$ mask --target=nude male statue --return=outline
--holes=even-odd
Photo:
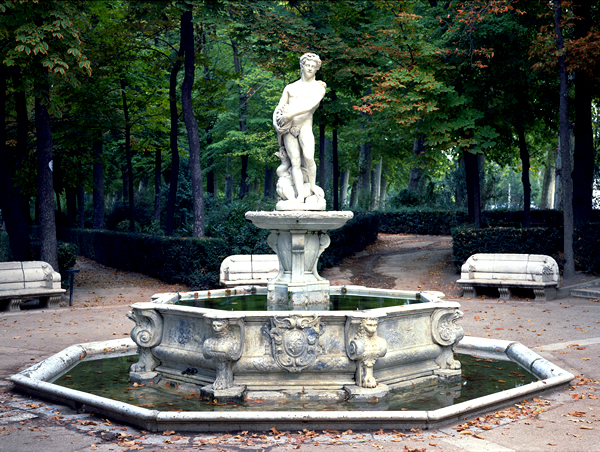
[[[279,103],[273,114],[273,123],[278,133],[278,139],[280,146],[279,154],[282,159],[282,164],[277,172],[288,172],[294,189],[292,198],[292,190],[283,188],[277,191],[284,199],[291,202],[288,207],[294,206],[301,209],[300,204],[314,205],[306,210],[325,210],[323,190],[316,185],[316,166],[314,158],[315,146],[315,139],[312,131],[313,119],[313,114],[319,105],[325,94],[326,83],[315,80],[316,72],[321,66],[321,61],[316,54],[306,53],[300,58],[301,78],[285,87]]]

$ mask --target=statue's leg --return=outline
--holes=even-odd
[[[298,137],[305,163],[311,189],[316,185],[316,164],[314,159],[315,147],[315,139],[312,131],[312,127],[307,125],[301,129]]]
[[[303,178],[301,166],[301,150],[297,139],[290,134],[284,135],[285,147],[291,162],[292,167],[291,171],[293,183],[296,190],[297,200],[300,202],[304,202],[303,189]]]

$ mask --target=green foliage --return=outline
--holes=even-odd
[[[404,189],[392,197],[389,201],[390,206],[395,209],[406,207],[414,207],[419,206],[423,204],[423,198],[416,193],[407,189]]]
[[[526,228],[504,227],[475,228],[468,226],[463,226],[452,229],[453,251],[453,264],[458,271],[462,265],[471,255],[479,253],[501,253],[534,254],[548,255],[554,258],[561,267],[562,265],[561,253],[562,245],[562,230],[558,229],[538,227]]]
[[[328,233],[331,239],[331,244],[323,253],[319,260],[319,267],[330,267],[339,264],[345,258],[351,256],[377,240],[379,221],[379,215],[365,212],[354,212],[354,218],[341,228]]]
[[[0,231],[0,262],[10,262],[12,259],[12,253],[10,249],[9,236],[5,231]]]
[[[419,208],[406,208],[396,212],[382,212],[378,214],[379,218],[379,232],[394,234],[413,234],[436,235],[449,235],[452,228],[467,222],[467,213],[463,211],[447,210],[435,210]]]
[[[101,230],[59,229],[61,239],[78,244],[81,254],[109,267],[142,273],[170,283],[179,283],[187,285],[194,289],[210,289],[218,286],[220,264],[225,257],[230,254],[226,242],[220,239],[208,238],[200,239],[158,236],[145,234],[132,234]]]
[[[600,253],[597,251],[600,250],[600,222],[594,222],[575,229],[573,248],[574,248],[575,264],[580,270],[598,275],[600,275]]]

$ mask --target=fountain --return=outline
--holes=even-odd
[[[306,54],[300,59],[302,78],[286,87],[273,116],[280,146],[277,191],[281,198],[274,212],[248,212],[245,217],[261,228],[271,230],[268,243],[278,256],[280,272],[265,288],[245,287],[235,289],[158,295],[151,302],[134,304],[128,317],[135,322],[130,339],[74,346],[11,378],[18,387],[34,394],[90,407],[94,410],[154,431],[166,429],[208,431],[270,428],[275,421],[279,428],[306,428],[317,424],[347,428],[366,428],[376,423],[378,428],[430,427],[463,413],[473,412],[570,381],[573,377],[519,344],[466,338],[457,322],[463,315],[457,302],[444,301],[442,293],[390,291],[357,286],[333,287],[316,272],[319,257],[331,242],[326,231],[341,227],[352,218],[352,212],[326,212],[323,190],[315,184],[314,141],[312,134],[312,115],[325,93],[325,83],[314,80],[321,63],[315,54]],[[469,402],[428,412],[325,412],[212,412],[157,412],[54,385],[50,382],[81,360],[138,352],[138,361],[130,367],[129,380],[137,385],[159,385],[173,387],[217,404],[240,403],[248,398],[277,401],[347,401],[358,404],[385,400],[390,394],[409,388],[461,381],[461,366],[454,354],[462,339],[463,348],[494,353],[522,364],[545,381],[507,391],[480,404]],[[264,294],[268,308],[264,311],[228,311],[204,307],[204,301],[235,294]],[[332,296],[343,295],[358,297],[409,298],[413,303],[353,310],[328,310]]]

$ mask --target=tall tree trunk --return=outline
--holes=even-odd
[[[127,178],[129,205],[129,231],[133,233],[135,230],[135,215],[134,192],[133,167],[132,162],[131,137],[131,124],[130,120],[126,92],[126,83],[124,79],[120,79],[121,88],[123,112],[125,124],[125,128],[124,132],[127,170]]]
[[[570,137],[568,103],[568,81],[566,67],[566,52],[563,38],[561,21],[562,11],[561,0],[554,0],[554,13],[556,39],[558,54],[558,65],[560,81],[560,98],[559,113],[560,135],[560,149],[562,160],[561,178],[562,182],[562,195],[563,215],[564,237],[564,257],[565,261],[563,271],[563,275],[565,279],[571,278],[575,274],[574,263],[573,238],[574,226],[572,188],[570,145]]]
[[[16,149],[17,153],[12,174],[17,174],[23,167],[24,162],[28,154],[28,145],[29,123],[27,100],[25,89],[22,83],[21,70],[17,67],[13,67],[12,79],[13,81],[15,108],[17,119],[17,138]],[[28,221],[30,217],[29,206],[29,201],[24,194],[23,187],[17,181],[13,180],[15,184],[15,195],[21,207],[23,217]]]
[[[192,11],[188,10],[183,13],[181,17],[182,47],[184,51],[184,79],[182,85],[182,109],[185,125],[187,130],[190,158],[190,171],[192,182],[192,198],[194,219],[193,222],[193,237],[204,237],[204,211],[203,184],[200,157],[200,144],[197,121],[194,115],[192,101],[192,89],[194,81],[195,71],[195,65],[194,32],[192,21]]]
[[[523,201],[523,227],[530,227],[531,223],[531,189],[529,173],[530,167],[530,157],[526,142],[525,131],[522,118],[518,118],[516,127],[519,143],[520,156],[522,164],[522,173],[521,177],[523,188],[523,192],[524,196]]]
[[[553,151],[549,150],[547,153],[546,162],[544,172],[544,176],[542,186],[542,191],[540,205],[540,209],[554,209],[554,203],[555,179],[556,176],[555,171],[554,159],[555,160]]]
[[[80,184],[78,187],[78,201],[79,223],[79,227],[83,229],[84,227],[85,229],[85,198],[83,186]]]
[[[594,84],[587,72],[578,69],[575,73],[575,125],[574,129],[575,143],[573,157],[573,201],[574,227],[582,226],[590,221],[592,213],[594,170],[595,154],[593,146],[592,115],[592,97]],[[577,19],[575,23],[574,39],[586,37],[592,25],[591,2],[584,0],[575,0],[572,5]]]
[[[380,202],[379,206],[380,210],[385,210],[386,204],[386,196],[387,182],[387,178],[383,173],[381,178],[380,195]]]
[[[240,185],[239,198],[242,199],[249,193],[249,187],[247,179],[248,177],[248,168],[249,158],[247,154],[241,154],[241,168]],[[239,87],[238,86],[239,109],[239,120],[240,132],[244,135],[246,132],[246,126],[247,104],[248,98],[246,95],[244,90]],[[236,74],[241,78],[243,74],[240,62],[240,58],[237,46],[235,42],[231,39],[234,61],[234,69]]]
[[[319,126],[319,186],[323,189],[325,189],[326,181],[325,183],[326,177],[326,166],[325,161],[326,163],[325,150],[325,132],[326,128],[324,123],[320,123]]]
[[[227,201],[232,201],[233,195],[233,177],[231,171],[232,161],[232,157],[226,157],[226,165],[225,188],[225,197]]]
[[[263,196],[266,198],[274,198],[274,181],[275,169],[267,165],[265,166],[264,181],[264,187]]]
[[[333,190],[333,207],[334,211],[340,211],[339,192],[339,179],[340,179],[338,147],[338,139],[337,128],[334,128],[332,132],[332,154],[333,176]],[[344,203],[342,201],[342,206]]]
[[[154,204],[154,208],[153,221],[160,223],[161,204],[161,200],[162,180],[161,182],[162,174],[162,158],[161,149],[158,145],[155,151],[155,164],[154,185],[155,189]]]
[[[336,210],[340,210],[347,207],[348,201],[347,197],[348,193],[349,173],[347,170],[342,172],[341,177],[340,202],[339,200],[340,207]]]
[[[358,186],[359,184],[358,180],[355,180],[352,185],[351,189],[350,202],[350,208],[353,210],[357,209],[359,192]]]
[[[371,209],[376,210],[380,209],[380,199],[381,179],[382,173],[383,157],[381,157],[377,163],[373,172],[372,189],[371,193],[372,202]]]
[[[420,197],[423,196],[424,192],[426,177],[426,170],[420,167],[415,164],[410,168],[409,181],[407,189]],[[425,154],[425,139],[424,135],[421,135],[414,140],[412,154],[416,161],[418,161],[420,156]]]
[[[75,187],[68,186],[65,188],[67,211],[67,219],[69,228],[75,228],[75,223],[77,211],[76,199],[77,195],[77,191]]]
[[[463,156],[465,165],[467,192],[469,222],[473,223],[478,229],[481,225],[481,212],[480,189],[479,166],[477,156],[468,151],[464,151]]]
[[[31,249],[29,236],[28,223],[23,214],[15,189],[12,176],[10,173],[6,150],[6,94],[7,90],[6,81],[6,68],[0,64],[0,206],[6,226],[9,237],[9,243],[11,250],[13,259],[20,261],[31,260]]]
[[[357,200],[360,207],[368,208],[370,199],[371,174],[372,162],[372,143],[366,143],[359,145],[359,184],[358,189],[359,191]]]
[[[94,181],[93,196],[94,211],[93,216],[93,229],[104,229],[105,202],[104,191],[103,162],[103,150],[102,135],[99,131],[96,139],[93,144],[93,156],[94,160],[93,167],[93,179]]]
[[[49,99],[49,83],[47,69],[43,68],[41,72],[42,81],[39,86],[42,98],[35,97],[35,118],[37,145],[37,195],[39,211],[39,235],[41,247],[40,252],[41,260],[49,263],[55,271],[59,270],[58,263],[57,242],[55,216],[55,208],[53,196],[53,186],[52,151],[53,147],[49,113],[46,106]]]
[[[180,161],[179,157],[178,140],[178,124],[179,116],[177,108],[177,77],[183,62],[183,46],[182,44],[183,34],[180,30],[180,45],[178,55],[170,70],[169,83],[170,130],[169,139],[170,139],[171,169],[165,226],[165,234],[169,236],[173,235],[175,222],[175,210],[178,185]]]

